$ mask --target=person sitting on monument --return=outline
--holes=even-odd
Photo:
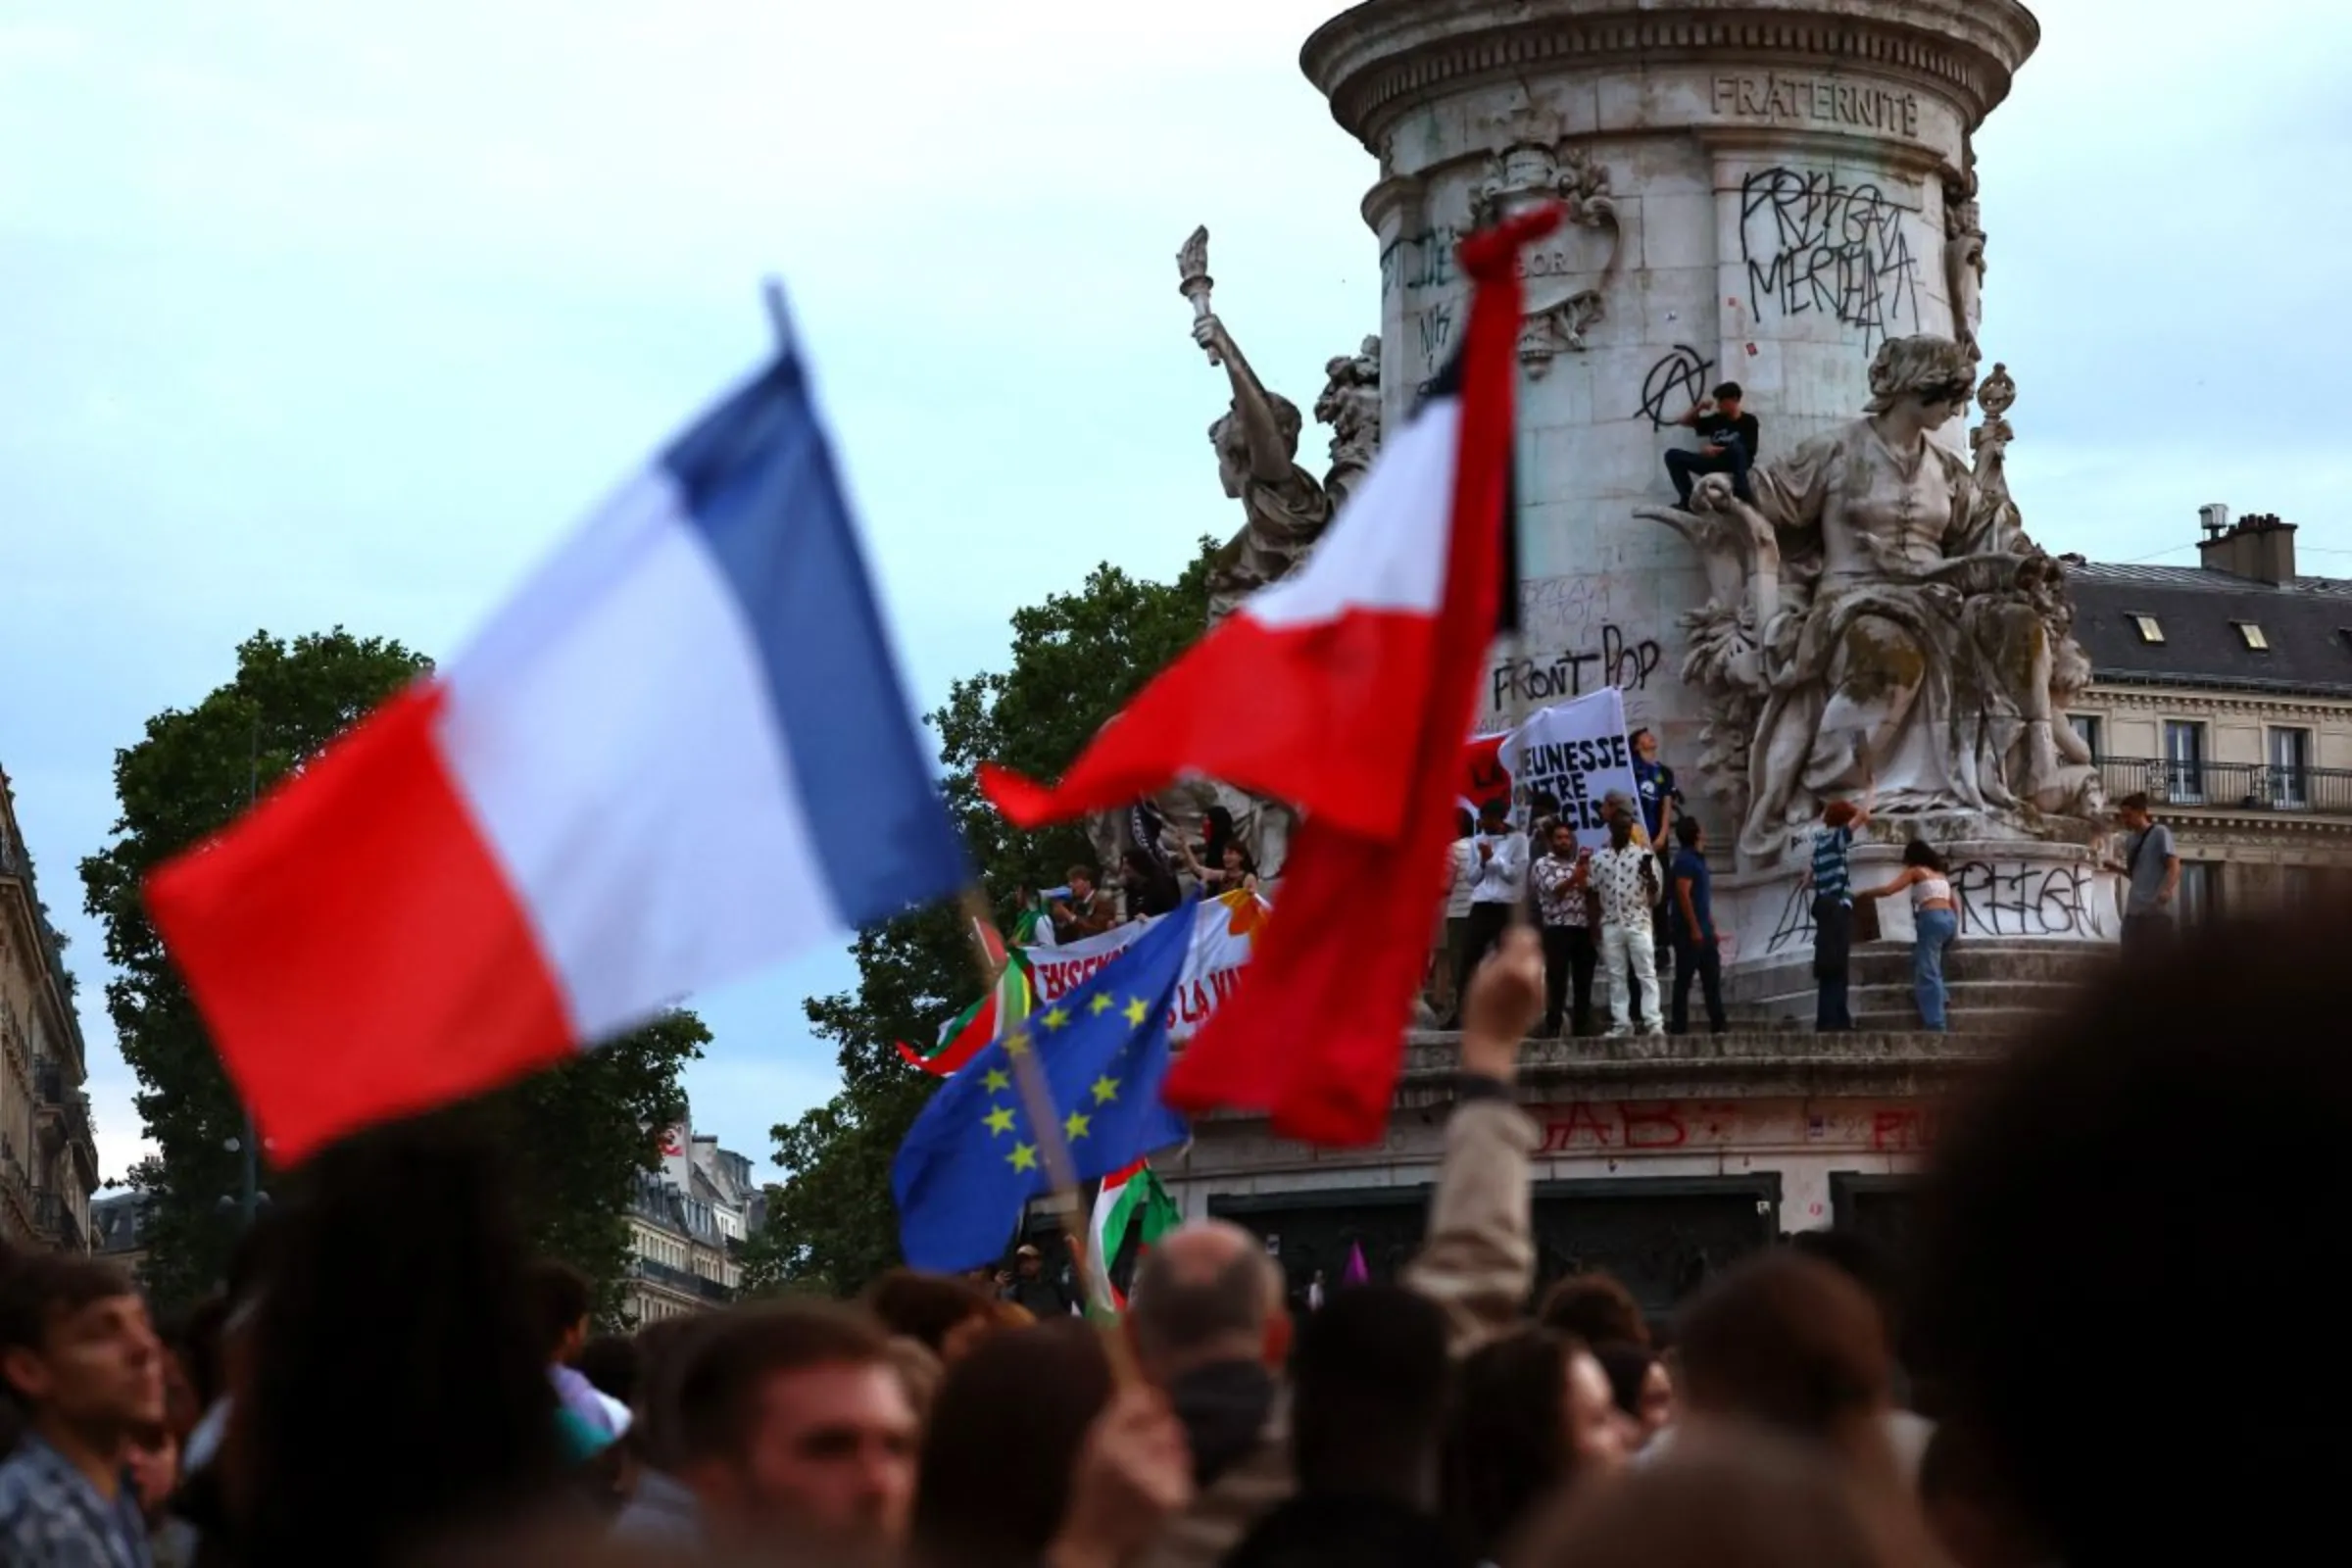
[[[1753,503],[1748,474],[1760,452],[1760,424],[1755,416],[1742,412],[1743,390],[1738,382],[1728,381],[1716,387],[1711,398],[1698,400],[1676,422],[1693,429],[1703,443],[1697,452],[1676,449],[1665,453],[1664,463],[1683,508],[1690,507],[1695,479],[1709,473],[1729,473],[1738,498]]]

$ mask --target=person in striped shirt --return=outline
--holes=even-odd
[[[1853,897],[1849,856],[1855,832],[1869,821],[1867,795],[1864,802],[1834,801],[1825,808],[1822,825],[1814,832],[1807,881],[1811,889],[1815,934],[1814,970],[1817,982],[1817,1032],[1850,1032],[1854,1027],[1848,1001],[1848,972],[1853,921]]]

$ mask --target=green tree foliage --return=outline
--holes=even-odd
[[[396,642],[336,630],[288,640],[258,633],[238,647],[235,677],[189,710],[169,710],[148,720],[143,738],[116,756],[117,818],[111,843],[81,863],[87,910],[105,926],[107,958],[116,971],[106,1001],[123,1054],[142,1086],[134,1102],[159,1152],[130,1173],[147,1201],[148,1283],[162,1302],[184,1303],[219,1280],[241,1225],[243,1111],[139,899],[140,884],[150,869],[241,814],[252,793],[295,770],[344,728],[429,667],[429,661]],[[633,1172],[656,1163],[656,1132],[680,1114],[679,1068],[709,1036],[691,1013],[672,1013],[623,1042],[487,1098],[460,1113],[489,1119],[524,1179],[523,1205],[542,1246],[607,1280],[619,1272]],[[265,1185],[282,1194],[298,1178],[264,1169]]]
[[[770,1190],[769,1223],[745,1257],[747,1287],[853,1293],[900,1258],[888,1171],[897,1147],[937,1082],[902,1061],[893,1042],[925,1042],[980,989],[970,943],[956,908],[927,908],[859,935],[853,949],[860,974],[857,992],[810,1000],[806,1009],[817,1035],[835,1045],[845,1083],[834,1099],[772,1131],[785,1183]],[[1014,888],[1054,885],[1071,862],[1093,858],[1075,824],[1027,835],[1011,830],[978,795],[974,768],[989,760],[1040,776],[1056,776],[1101,725],[1201,632],[1205,622],[1207,545],[1199,559],[1174,583],[1144,582],[1106,564],[1096,567],[1079,590],[1015,612],[1010,669],[955,682],[947,703],[925,720],[940,736],[946,792],[1002,918]]]

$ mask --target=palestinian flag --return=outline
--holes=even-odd
[[[903,1041],[894,1043],[904,1060],[934,1076],[949,1077],[999,1038],[1001,1024],[1008,1027],[1029,1015],[1034,1000],[1034,990],[1026,961],[1017,951],[1000,959],[1004,965],[998,985],[943,1025],[936,1046],[925,1052]]]
[[[1131,1281],[1139,1260],[1158,1239],[1181,1223],[1181,1212],[1146,1161],[1141,1159],[1103,1178],[1093,1209],[1087,1266],[1102,1271],[1102,1291],[1089,1291],[1090,1315],[1099,1299],[1108,1299],[1114,1312],[1123,1312],[1127,1300],[1121,1281]]]

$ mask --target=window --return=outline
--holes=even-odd
[[[2164,725],[2165,764],[2164,792],[2167,799],[2176,802],[2201,802],[2204,797],[2204,725],[2198,722],[2167,720]]]
[[[2177,894],[2180,923],[2184,926],[2200,926],[2214,923],[2223,916],[2221,862],[2197,861],[2182,858],[2181,872]]]
[[[2132,623],[2141,641],[2147,644],[2164,644],[2165,637],[2158,619],[2154,615],[2137,612],[2129,612],[2128,617]]]
[[[2068,721],[2094,759],[2099,759],[2105,756],[2100,716],[2087,714],[2068,714]]]
[[[2262,628],[2254,622],[2239,621],[2233,623],[2245,645],[2250,651],[2269,651],[2269,645]]]
[[[2275,727],[2269,730],[2269,779],[2271,803],[2279,808],[2303,808],[2309,805],[2309,761],[2312,732],[2305,728]]]

